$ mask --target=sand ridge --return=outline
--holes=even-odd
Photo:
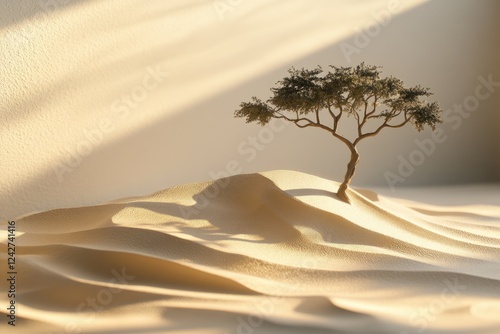
[[[97,206],[55,210],[31,215],[18,220],[17,256],[20,280],[17,299],[19,306],[17,333],[63,333],[74,327],[84,333],[213,333],[419,333],[498,333],[500,326],[498,315],[500,308],[500,207],[488,206],[435,207],[417,202],[397,201],[366,191],[350,190],[351,206],[340,201],[334,196],[338,183],[303,173],[288,171],[273,171],[255,174],[238,175],[215,181],[185,185],[160,191],[149,196],[125,199]],[[2,242],[2,262],[6,253],[6,242]],[[4,291],[6,284],[3,280],[0,286]]]

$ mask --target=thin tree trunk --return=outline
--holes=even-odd
[[[349,162],[347,166],[347,170],[344,179],[343,183],[340,186],[338,190],[337,195],[341,200],[347,203],[350,203],[349,199],[346,192],[349,187],[351,180],[355,173],[355,169],[357,164],[359,160],[359,155],[357,151],[355,146],[349,146],[349,148],[351,152],[351,157]]]

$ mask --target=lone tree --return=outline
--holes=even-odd
[[[436,102],[429,103],[420,99],[432,95],[428,88],[417,86],[406,88],[401,80],[393,77],[380,78],[380,66],[370,66],[363,63],[355,67],[340,67],[330,66],[333,70],[325,74],[320,66],[311,70],[290,68],[289,75],[276,83],[277,87],[271,88],[273,95],[266,103],[254,96],[250,102],[242,102],[234,117],[245,117],[247,123],[256,122],[261,125],[266,125],[272,118],[281,119],[291,122],[300,128],[313,127],[325,130],[346,145],[350,151],[351,156],[343,182],[338,189],[337,196],[345,202],[350,203],[346,191],[349,186],[359,159],[357,146],[362,140],[377,135],[383,128],[399,128],[410,123],[420,132],[426,124],[434,130],[436,125],[442,122],[440,115],[442,111]],[[353,117],[357,126],[357,133],[352,140],[338,132],[343,115]]]

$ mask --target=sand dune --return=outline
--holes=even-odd
[[[334,193],[338,183],[301,173],[288,171],[274,171],[257,174],[241,175],[204,183],[190,184],[161,191],[146,197],[125,199],[99,206],[57,210],[30,215],[17,221],[18,307],[16,329],[2,321],[0,329],[16,333],[397,333],[500,333],[500,206],[487,205],[440,207],[414,202],[393,200],[365,190],[351,191],[352,206],[337,200]],[[1,257],[4,264],[6,258],[6,241],[3,237]],[[0,282],[1,291],[8,291],[6,280]],[[2,305],[7,305],[6,294],[1,294]]]

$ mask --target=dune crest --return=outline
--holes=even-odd
[[[17,260],[19,283],[17,289],[18,316],[15,331],[19,333],[115,333],[119,332],[140,333],[382,333],[498,333],[500,329],[498,313],[500,304],[500,207],[490,206],[453,207],[451,211],[414,202],[409,205],[363,190],[350,190],[351,205],[342,202],[334,195],[339,183],[302,173],[289,171],[271,171],[170,188],[145,197],[125,199],[98,206],[48,211],[21,218],[17,222]],[[6,259],[6,241],[2,241],[1,261]],[[0,286],[4,292],[8,285],[3,279]],[[4,320],[0,328],[10,330]]]

